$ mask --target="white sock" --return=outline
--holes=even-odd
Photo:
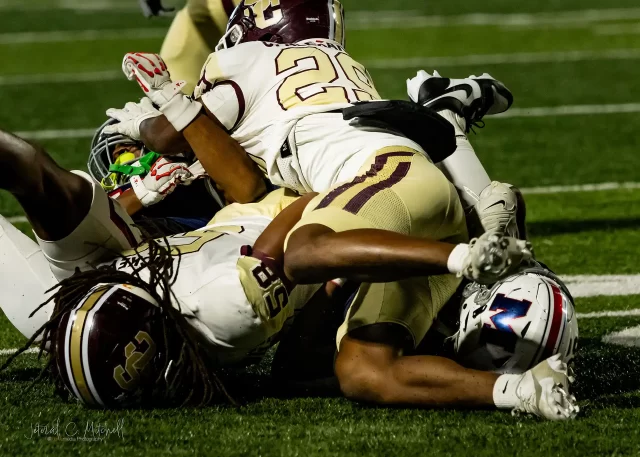
[[[454,274],[461,273],[464,266],[464,262],[468,254],[470,249],[468,244],[461,243],[461,244],[456,245],[450,254],[447,261],[447,267],[450,272]]]
[[[517,374],[503,374],[497,379],[493,389],[493,401],[497,408],[502,409],[511,409],[517,406],[520,401],[516,395],[516,389],[522,379],[523,375]]]
[[[453,154],[440,163],[439,167],[445,175],[456,187],[458,190],[464,206],[473,206],[476,202],[473,195],[479,195],[491,182],[487,172],[477,156],[464,131],[466,124],[465,119],[449,110],[443,110],[438,113],[452,124],[456,133],[456,141],[457,147]]]

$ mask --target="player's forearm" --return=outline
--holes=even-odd
[[[350,399],[393,405],[411,405],[429,407],[460,406],[494,406],[493,391],[498,375],[494,373],[468,369],[447,358],[434,356],[401,356],[397,350],[392,350],[388,345],[371,343],[345,336],[336,363],[336,371],[343,393]]]
[[[259,251],[281,263],[284,261],[284,245],[286,237],[289,232],[300,219],[304,210],[311,199],[318,194],[314,193],[310,193],[299,198],[293,203],[284,209],[267,227],[258,238],[254,244],[254,251]]]
[[[209,176],[217,183],[232,200],[241,203],[253,202],[267,191],[263,175],[258,171],[256,166],[239,144],[226,132],[205,115],[201,114],[188,126],[183,131],[184,136]]]
[[[447,262],[455,245],[408,236],[384,230],[370,229],[359,229],[336,233],[324,226],[317,224],[298,228],[290,237],[285,257],[285,272],[290,279],[297,283],[319,283],[328,281],[334,278],[344,278],[364,282],[388,282],[415,276],[429,276],[449,273]]]
[[[140,127],[141,138],[146,147],[151,150],[160,154],[176,155],[190,150],[191,148],[181,132],[177,131],[164,115],[144,120]]]
[[[143,206],[133,190],[134,189],[129,189],[122,193],[117,199],[117,200],[127,213],[127,214],[131,216],[142,210]]]

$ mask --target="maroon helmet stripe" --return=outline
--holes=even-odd
[[[549,335],[544,350],[542,360],[552,356],[559,334],[562,321],[563,311],[562,306],[563,302],[563,298],[559,288],[555,285],[551,285],[553,293],[553,313]]]
[[[354,186],[362,183],[368,178],[375,176],[384,167],[387,162],[389,157],[404,156],[411,156],[415,153],[407,152],[391,152],[377,156],[374,163],[366,173],[355,178],[355,179],[336,188],[325,196],[320,203],[315,209],[321,209],[326,207],[339,196]],[[347,205],[348,207],[354,199],[367,190],[366,189],[355,196]],[[381,188],[367,198],[370,198],[384,188]],[[370,187],[378,186],[389,179],[388,179]],[[396,183],[390,183],[387,187],[391,186]],[[402,175],[398,180],[402,179]]]
[[[355,196],[345,205],[344,210],[352,213],[357,214],[367,202],[374,196],[381,191],[387,189],[396,184],[406,176],[410,168],[410,162],[401,162],[392,173],[390,177],[368,187],[360,192]]]
[[[131,246],[134,247],[138,245],[138,242],[135,237],[129,226],[117,213],[114,206],[113,200],[109,198],[110,218],[113,222],[123,234]]]

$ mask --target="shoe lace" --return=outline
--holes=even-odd
[[[485,123],[482,119],[475,119],[477,120],[472,120],[468,121],[467,129],[466,133],[473,132],[474,134],[478,134],[477,133],[474,128],[475,127],[479,129],[483,129],[484,128],[486,124]]]

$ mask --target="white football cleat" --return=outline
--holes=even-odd
[[[474,208],[482,227],[485,232],[491,232],[516,238],[520,238],[516,215],[518,208],[518,198],[511,185],[509,184],[494,181],[484,189],[478,196],[466,189],[467,193],[477,200]]]
[[[516,414],[521,412],[531,414],[551,420],[565,420],[575,418],[579,411],[579,407],[574,396],[569,394],[569,385],[574,379],[569,376],[567,365],[559,359],[561,355],[557,354],[540,363],[530,370],[524,372],[515,392],[520,403],[513,409],[512,413]]]
[[[479,76],[472,75],[463,79],[453,79],[442,77],[436,70],[432,75],[421,69],[415,77],[407,80],[408,95],[414,102],[430,108],[436,111],[450,110],[465,118],[468,127],[479,121],[486,115],[498,114],[507,110],[513,102],[513,97],[510,91],[501,83],[486,73]]]
[[[528,264],[533,258],[532,250],[530,242],[510,237],[502,236],[492,232],[485,232],[480,237],[470,240],[467,254],[462,262],[462,267],[459,274],[474,282],[486,285],[491,285],[502,279],[515,273]]]

